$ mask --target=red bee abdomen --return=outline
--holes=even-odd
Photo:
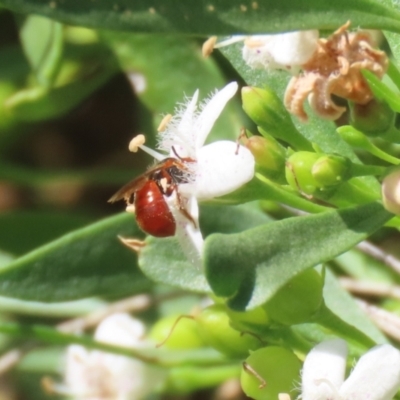
[[[176,224],[173,216],[166,202],[162,193],[154,180],[150,180],[145,183],[143,187],[136,192],[134,201],[136,217],[137,222],[140,228],[145,232],[156,237],[166,237],[175,235]]]

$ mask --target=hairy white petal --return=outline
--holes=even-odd
[[[199,91],[200,90],[196,90],[193,96],[189,102],[184,110],[176,115],[180,118],[180,122],[177,127],[180,132],[192,133],[191,132],[191,127],[192,127],[194,123],[195,111],[196,113]]]
[[[217,119],[229,100],[234,96],[237,91],[238,87],[237,82],[231,82],[213,96],[208,102],[203,109],[195,124],[194,129],[196,133],[195,143],[196,149],[201,148],[204,144],[216,120]]]
[[[185,198],[187,202],[184,206],[193,221],[189,220],[179,209],[177,202],[176,196],[175,194],[166,199],[172,213],[176,222],[176,231],[175,235],[180,244],[183,251],[187,258],[196,268],[201,269],[202,265],[202,255],[204,242],[202,234],[199,228],[199,223],[198,219],[199,215],[199,210],[197,200],[193,195],[186,194],[184,198]]]
[[[400,387],[400,351],[388,344],[385,344],[374,347],[360,358],[349,378],[343,384],[339,392],[342,398],[346,400],[391,400],[394,396]]]
[[[311,350],[306,357],[303,367],[302,376],[302,400],[329,400],[337,399],[338,390],[344,379],[347,353],[347,345],[345,341],[340,339],[335,339],[320,343]]]
[[[194,196],[201,200],[211,199],[217,197],[227,194],[239,188],[253,178],[255,165],[254,157],[248,149],[242,146],[237,147],[236,143],[232,141],[217,141],[203,147],[198,151],[196,184]]]

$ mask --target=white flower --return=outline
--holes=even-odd
[[[201,257],[203,246],[203,238],[199,228],[198,217],[198,200],[206,200],[225,195],[239,188],[253,178],[255,163],[254,158],[248,149],[232,141],[224,140],[205,145],[206,140],[215,122],[227,103],[236,93],[238,86],[235,81],[226,86],[201,105],[199,110],[197,105],[199,92],[197,90],[192,98],[184,105],[178,108],[172,118],[168,118],[166,129],[162,132],[158,148],[166,154],[161,154],[142,145],[138,146],[161,162],[165,157],[188,158],[194,161],[185,163],[190,170],[190,183],[179,184],[178,191],[183,200],[186,210],[193,220],[191,222],[178,207],[177,193],[165,198],[176,222],[176,235],[185,254],[192,263],[199,268],[201,267]]]
[[[297,73],[301,66],[309,61],[316,50],[318,46],[319,33],[318,30],[306,30],[304,31],[299,31],[268,35],[238,36],[216,44],[214,48],[222,47],[238,41],[244,41],[243,53],[243,59],[251,68],[260,69],[283,69],[290,70],[293,74]]]
[[[164,371],[156,367],[145,364],[141,361],[122,356],[95,350],[90,351],[79,345],[70,345],[67,351],[65,377],[65,387],[64,392],[78,400],[134,400],[141,399],[153,392],[162,384],[165,378]],[[145,329],[143,323],[126,314],[120,313],[109,316],[96,328],[95,339],[102,342],[110,344],[133,348],[142,347],[146,345],[143,339]]]
[[[305,64],[312,56],[317,48],[319,35],[318,30],[308,30],[269,35],[261,35],[251,36],[246,39],[244,43],[243,54],[243,58],[248,65],[253,68],[264,69],[287,69],[296,74],[301,65]]]
[[[340,339],[323,342],[314,347],[305,359],[302,376],[302,392],[301,399],[306,400],[391,400],[400,388],[400,351],[391,345],[387,344],[375,346],[360,358],[355,367],[348,378],[344,381],[347,353],[347,343]]]

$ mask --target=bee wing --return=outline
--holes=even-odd
[[[148,179],[148,174],[146,173],[129,182],[116,192],[108,201],[108,202],[113,203],[120,200],[125,199],[127,199],[137,191],[142,188],[147,181]]]

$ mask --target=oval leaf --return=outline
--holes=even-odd
[[[119,0],[111,3],[107,0],[98,0],[92,4],[78,0],[63,1],[59,0],[1,0],[0,5],[20,13],[33,13],[48,16],[71,24],[91,27],[143,32],[175,32],[206,35],[213,34],[233,34],[243,32],[274,32],[312,28],[335,29],[350,19],[354,25],[366,28],[383,29],[400,32],[400,13],[392,8],[371,0],[337,0],[333,2],[329,0],[288,0],[276,1],[272,0],[256,1],[247,3],[240,0],[216,0],[212,2],[208,0],[193,1],[167,0],[154,0],[150,3],[146,0]]]
[[[187,290],[199,292],[210,292],[211,290],[206,280],[202,271],[196,269],[186,258],[181,249],[179,244],[175,238],[166,238],[162,239],[148,238],[146,247],[140,252],[139,265],[143,272],[151,279],[158,282],[167,284]],[[204,235],[214,232],[234,233],[260,225],[269,221],[268,217],[253,205],[247,205],[226,207],[208,206],[202,206],[201,211],[200,225]]]
[[[124,213],[104,220],[66,235],[17,259],[1,269],[0,274],[0,295],[29,300],[46,301],[65,301],[99,295],[110,295],[121,297],[147,290],[152,284],[142,275],[135,262],[135,256],[119,242],[117,235],[143,237],[143,233],[138,229],[131,215]]]
[[[261,226],[241,233],[228,235],[220,234],[214,234],[206,239],[204,254],[204,261],[206,277],[211,287],[217,296],[230,297],[230,304],[233,309],[250,309],[262,304],[270,298],[286,283],[300,272],[308,268],[329,260],[346,251],[375,231],[393,216],[378,203],[371,203],[365,205],[309,216],[292,218]]]

